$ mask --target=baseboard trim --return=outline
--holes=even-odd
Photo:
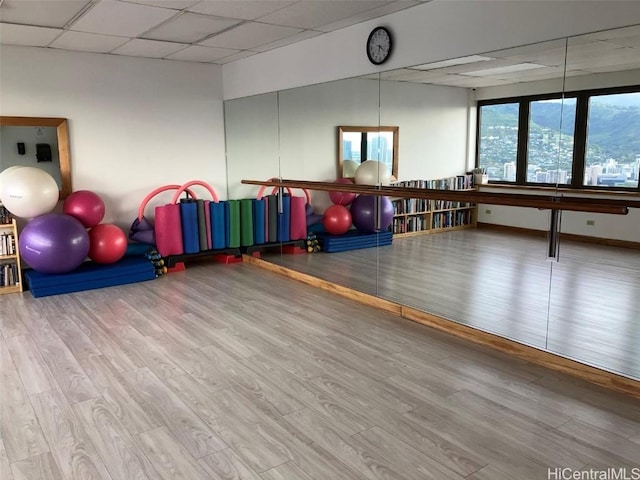
[[[561,233],[560,236],[561,240],[566,240],[594,244],[605,245],[633,249],[640,250],[640,242],[635,242],[622,240],[597,237],[566,233]],[[541,237],[547,237],[547,231],[505,225],[493,224],[481,222],[477,222],[477,228],[496,230]]]
[[[358,302],[374,307],[456,337],[506,353],[515,357],[586,381],[593,384],[640,399],[640,382],[623,376],[594,367],[502,337],[409,307],[346,287],[251,256],[243,255],[243,262],[284,276]]]

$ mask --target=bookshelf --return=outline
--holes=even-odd
[[[0,294],[6,294],[19,292],[23,291],[22,277],[19,251],[18,246],[18,237],[16,220],[8,213],[4,207],[0,205]]]
[[[392,199],[394,210],[394,216],[391,228],[396,237],[403,237],[473,228],[477,225],[477,206],[469,202],[461,202],[427,199]],[[393,185],[401,187],[454,190],[473,190],[473,176],[469,174],[448,178],[432,180],[416,180],[397,182]]]

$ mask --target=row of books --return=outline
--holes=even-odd
[[[394,218],[392,225],[392,230],[394,234],[398,234],[419,231],[425,230],[428,226],[428,217],[422,216],[411,216],[407,217],[398,217]]]
[[[416,180],[402,181],[394,183],[393,186],[396,186],[406,188],[422,188],[431,189],[454,190],[473,189],[473,174],[465,174],[452,177],[429,180]]]
[[[474,206],[472,203],[466,202],[446,201],[444,200],[434,200],[434,210],[443,210],[459,208],[466,208]]]
[[[0,205],[0,224],[11,224],[14,217],[3,205]]]
[[[431,202],[427,199],[417,199],[409,198],[407,199],[399,199],[392,201],[394,209],[394,214],[418,213],[425,212],[430,210]]]
[[[432,228],[436,229],[443,228],[447,228],[471,224],[473,219],[471,210],[460,210],[456,211],[452,211],[439,213],[434,213],[432,217]]]
[[[12,233],[5,233],[0,235],[0,256],[9,255],[16,255],[17,245],[15,237]]]
[[[18,284],[18,269],[16,264],[11,263],[0,265],[0,286],[4,287],[16,285]]]

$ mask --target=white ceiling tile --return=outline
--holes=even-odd
[[[130,3],[134,3],[147,5],[165,8],[177,10],[182,10],[192,6],[200,2],[202,0],[123,0]]]
[[[187,43],[193,43],[208,36],[222,31],[238,24],[240,20],[216,17],[191,13],[186,13],[178,16],[142,35],[142,38]]]
[[[101,53],[107,53],[124,44],[128,39],[121,37],[70,31],[66,31],[49,46],[55,48],[82,51]]]
[[[10,24],[0,23],[0,43],[12,45],[33,46],[43,47],[49,45],[56,37],[62,33],[61,29]]]
[[[165,21],[178,13],[173,10],[112,0],[102,0],[71,26],[71,30],[129,37],[135,37]]]
[[[0,7],[0,16],[3,22],[40,26],[53,27],[63,27],[81,11],[89,2],[89,0],[58,0],[54,1],[48,0],[5,0]]]
[[[188,8],[189,11],[205,14],[249,20],[253,20],[260,17],[276,11],[287,6],[291,5],[296,2],[292,0],[205,0],[192,7]]]
[[[329,32],[352,25],[383,16],[420,4],[420,1],[416,0],[398,0],[386,3],[380,7],[374,8],[340,20],[316,27],[315,29],[325,32]]]
[[[239,52],[238,50],[208,47],[194,45],[166,57],[167,59],[176,60],[198,62],[211,62],[226,57],[230,56]]]
[[[409,67],[413,69],[424,70],[430,70],[449,67],[474,63],[479,62],[494,60],[494,58],[489,56],[483,55],[473,55],[469,56],[461,57],[456,58],[423,64],[411,67]]]
[[[213,62],[213,63],[220,64],[224,64],[228,63],[244,58],[251,56],[256,54],[256,52],[248,51],[242,51],[238,53],[218,60]]]
[[[133,39],[127,43],[112,52],[114,54],[131,56],[155,58],[163,58],[187,47],[188,46],[184,44],[158,41],[141,39]]]
[[[302,29],[252,22],[247,22],[208,39],[200,43],[201,45],[218,47],[223,48],[230,48],[242,50],[249,49],[284,38],[299,33]]]
[[[560,50],[564,50],[566,43],[566,39],[558,39],[560,40],[555,40],[537,43],[490,52],[485,55],[498,58],[515,58],[520,59],[523,61],[533,59],[542,52],[545,52],[556,49]]]
[[[252,48],[252,50],[258,52],[262,52],[274,49],[310,38],[320,35],[322,32],[311,30],[306,30],[297,34],[269,43]]]
[[[386,0],[344,0],[339,1],[325,0],[304,0],[270,14],[259,18],[258,20],[265,23],[310,29],[331,23],[381,6],[389,2]]]

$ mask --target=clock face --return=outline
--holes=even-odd
[[[370,61],[374,64],[378,65],[387,60],[391,52],[392,43],[389,31],[383,27],[376,27],[371,33],[368,38],[367,45],[367,54]]]

